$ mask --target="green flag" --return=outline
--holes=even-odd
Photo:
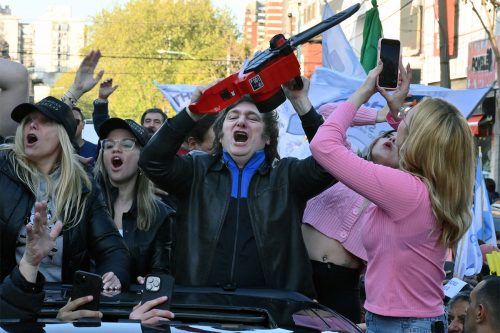
[[[377,65],[378,40],[382,37],[382,26],[379,15],[377,1],[373,0],[371,1],[373,8],[366,12],[365,17],[365,21],[363,31],[363,42],[361,50],[361,56],[360,61],[364,69],[367,73]]]

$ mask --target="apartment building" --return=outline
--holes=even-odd
[[[34,83],[32,94],[36,102],[46,96],[60,73],[67,71],[78,66],[82,58],[80,51],[85,43],[85,21],[78,19],[74,19],[71,14],[71,8],[67,5],[54,5],[48,7],[45,13],[31,22],[23,22],[17,17],[12,14],[11,8],[0,6],[0,47],[3,53],[8,53],[12,60],[20,62],[26,66]]]
[[[72,18],[70,6],[50,6],[45,13],[33,22],[33,53],[34,73],[37,78],[42,80],[47,85],[51,86],[55,81],[58,74],[77,67],[81,61],[82,57],[79,50],[84,46],[85,38],[85,21]]]
[[[265,49],[269,47],[269,42],[272,37],[277,34],[283,33],[282,27],[282,23],[284,19],[284,0],[265,0],[261,1],[250,1],[246,8],[243,29],[243,38],[246,46],[252,54],[256,51]]]
[[[20,33],[19,29],[19,18],[13,15],[10,7],[6,6],[4,7],[0,5],[0,43],[1,53],[5,55],[9,54],[11,59],[15,61],[20,61],[20,56],[19,52],[20,44],[19,37]]]

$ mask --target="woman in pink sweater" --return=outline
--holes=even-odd
[[[366,199],[340,182],[337,183],[320,194],[308,201],[303,218],[302,232],[313,270],[313,279],[319,302],[324,305],[334,310],[356,323],[361,323],[361,309],[359,283],[362,270],[367,259],[366,252],[361,241],[361,234],[362,226],[366,219],[366,209],[370,202]],[[397,168],[399,164],[399,158],[397,148],[395,144],[395,129],[381,133],[367,148],[364,158],[375,163]],[[352,125],[367,125],[385,121],[388,108],[384,108],[378,112],[374,109],[362,107],[358,111]],[[319,111],[325,118],[338,107],[339,103],[330,103],[320,107]]]
[[[447,248],[455,245],[470,225],[471,217],[472,191],[474,180],[474,144],[471,132],[463,115],[449,103],[438,99],[425,99],[408,111],[398,128],[396,139],[400,160],[398,169],[372,163],[361,158],[345,147],[344,142],[346,131],[360,106],[364,103],[377,91],[376,80],[383,67],[380,63],[368,76],[364,84],[344,103],[337,108],[320,128],[311,144],[312,154],[319,163],[340,181],[370,201],[366,212],[369,223],[363,224],[362,241],[366,251],[368,264],[365,283],[367,298],[365,303],[368,332],[431,332],[432,321],[445,321],[442,282],[445,276],[443,268]],[[402,101],[379,88],[392,111],[398,110]],[[400,65],[400,71],[403,82],[409,82],[410,74]]]

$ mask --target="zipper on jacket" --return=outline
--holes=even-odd
[[[241,186],[243,169],[239,168],[238,181],[238,188],[237,199],[236,204],[237,202],[236,213],[236,222],[235,235],[233,247],[233,252],[231,266],[230,277],[230,281],[228,287],[236,289],[236,284],[234,280],[234,275],[236,256],[238,239],[240,214],[240,208],[241,190]]]

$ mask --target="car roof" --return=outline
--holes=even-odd
[[[356,325],[333,311],[296,292],[268,289],[238,289],[234,291],[227,291],[220,288],[188,287],[175,286],[171,307],[171,311],[175,314],[175,319],[163,328],[156,327],[156,332],[160,331],[205,332],[229,332],[251,330],[260,330],[272,332],[283,329],[290,331],[320,331],[361,332]],[[141,299],[141,286],[132,286],[130,290],[110,297],[101,295],[100,310],[104,313],[103,323],[89,322],[82,322],[77,324],[91,329],[92,332],[138,332],[139,324],[128,321],[128,316],[132,309]],[[63,326],[58,322],[54,322],[58,309],[66,303],[69,293],[69,286],[47,283],[45,301],[39,323],[43,323],[45,332],[55,331],[60,332],[82,332],[80,327],[70,324]],[[10,323],[10,325],[36,325],[33,323]],[[123,325],[125,320],[129,325]],[[96,323],[101,326],[93,327]]]

